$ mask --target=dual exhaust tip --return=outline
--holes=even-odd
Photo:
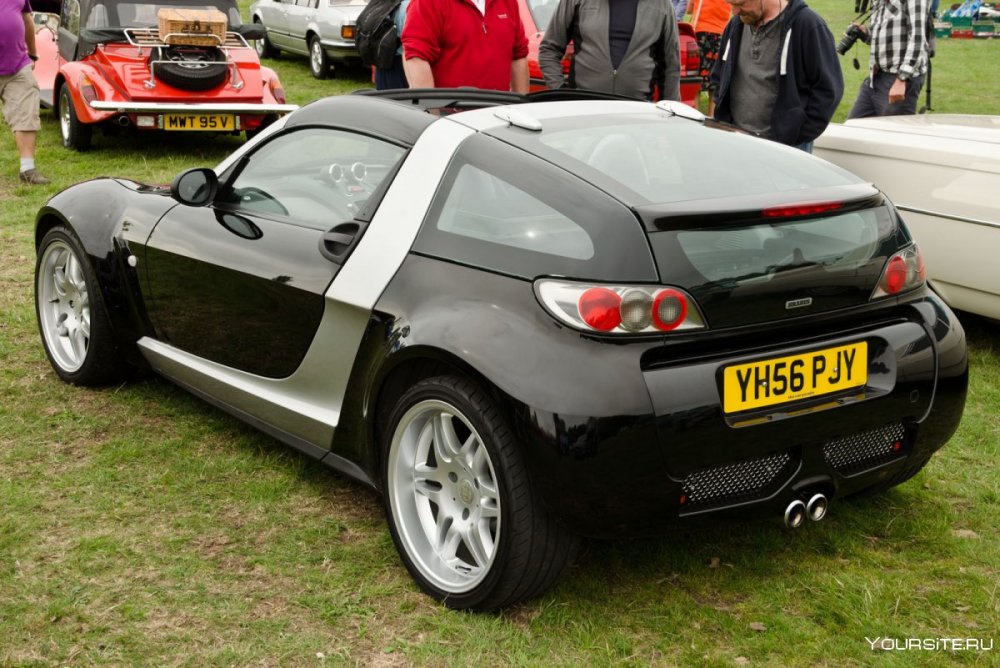
[[[819,521],[825,518],[829,506],[829,502],[826,496],[821,493],[815,493],[806,503],[799,499],[793,500],[788,506],[784,514],[784,522],[787,528],[796,529],[802,526],[807,518],[812,521]]]

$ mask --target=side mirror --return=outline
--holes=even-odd
[[[174,179],[170,187],[171,196],[180,203],[190,206],[201,207],[213,202],[219,189],[218,177],[212,169],[206,168],[195,168],[183,172]]]

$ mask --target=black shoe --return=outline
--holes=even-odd
[[[20,173],[20,181],[27,184],[34,185],[42,185],[49,184],[50,180],[45,177],[36,169],[32,168]]]

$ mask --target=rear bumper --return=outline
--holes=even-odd
[[[121,113],[215,113],[246,114],[260,114],[287,113],[296,110],[299,105],[287,104],[224,103],[145,102],[110,101],[96,100],[89,103],[90,108],[100,111],[107,111]]]
[[[651,401],[649,414],[598,418],[556,415],[527,408],[517,416],[529,461],[547,506],[574,530],[583,535],[613,537],[757,516],[780,517],[790,502],[820,492],[832,500],[900,479],[924,464],[955,432],[964,408],[968,370],[964,330],[944,303],[929,291],[918,301],[901,307],[893,320],[831,330],[838,332],[785,344],[767,343],[767,337],[727,343],[738,348],[738,355],[720,345],[689,356],[657,355],[661,360],[651,365],[645,358],[642,366]],[[869,340],[868,383],[864,391],[790,409],[766,411],[743,427],[723,414],[720,399],[720,370],[725,366],[757,357],[782,356],[816,345],[817,339],[826,345],[861,339]]]

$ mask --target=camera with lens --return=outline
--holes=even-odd
[[[839,55],[843,56],[856,42],[860,38],[865,41],[865,32],[860,26],[871,16],[870,7],[870,0],[855,0],[855,12],[857,15],[852,23],[846,30],[844,35],[836,46],[836,50]]]
[[[836,46],[837,53],[842,56],[853,46],[859,38],[863,38],[864,32],[857,24],[851,24],[848,28],[843,36]]]

